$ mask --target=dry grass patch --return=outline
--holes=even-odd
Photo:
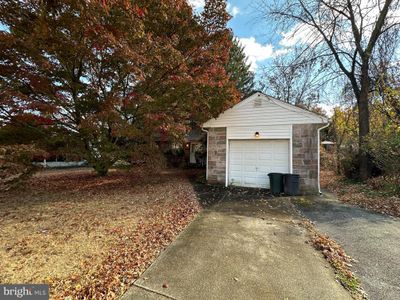
[[[52,298],[63,298],[67,296],[74,298],[114,298],[123,293],[127,288],[159,253],[193,218],[199,210],[199,205],[191,184],[184,174],[164,174],[157,176],[136,176],[122,172],[112,172],[108,177],[100,178],[87,169],[79,170],[52,171],[39,174],[30,180],[23,190],[11,191],[0,196],[0,238],[2,242],[0,249],[0,283],[50,283]]]

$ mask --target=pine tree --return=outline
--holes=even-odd
[[[239,40],[232,36],[232,45],[229,56],[229,60],[226,66],[226,70],[232,81],[236,83],[236,88],[242,93],[242,97],[246,97],[250,95],[254,90],[254,73],[250,69],[250,65],[246,56],[244,52],[244,47],[240,44]]]

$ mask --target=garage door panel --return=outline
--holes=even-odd
[[[250,172],[257,174],[257,166],[253,165],[254,166],[250,165],[245,165],[242,167],[242,171],[246,173],[252,173]]]
[[[244,141],[237,141],[236,146],[235,144],[236,148],[236,149],[241,150],[246,149],[246,142]]]
[[[247,166],[245,165],[251,166],[255,166],[255,168],[258,164],[258,160],[256,159],[242,159],[242,161],[241,165]]]
[[[232,173],[230,178],[236,181],[239,181],[240,182],[242,177],[242,173],[240,172],[236,173]]]
[[[231,179],[231,183],[229,184],[236,186],[243,186],[241,185],[242,183],[241,177],[239,178],[233,178]]]
[[[274,163],[274,160],[272,159],[267,159],[269,160],[264,159],[260,160],[262,159],[258,160],[258,166],[261,167],[267,167]]]
[[[243,174],[241,171],[239,172],[231,172],[230,175],[231,178],[235,178],[238,179],[236,178],[241,178]]]
[[[263,180],[258,177],[246,177],[244,181],[242,186],[250,187],[267,188],[267,182]]]
[[[242,156],[243,160],[247,161],[245,162],[251,161],[249,162],[254,161],[252,162],[257,161],[257,152],[243,152]],[[242,150],[245,151],[247,150]]]
[[[288,159],[276,159],[272,161],[271,164],[271,165],[276,166],[285,166],[286,168],[287,160]]]
[[[276,166],[272,168],[273,170],[273,172],[283,173],[287,173],[288,171],[289,170],[285,167],[279,167]]]
[[[256,177],[245,177],[244,180],[244,184],[247,186],[252,186],[256,187],[258,185],[259,181],[260,180]]]
[[[238,172],[239,172],[240,175],[242,168],[242,167],[243,166],[239,165],[233,164],[235,165],[231,165],[231,170],[233,175],[234,174]]]
[[[260,167],[258,168],[259,172],[266,173],[270,173],[271,171],[271,167],[267,166],[263,167]]]
[[[261,161],[269,161],[273,160],[273,156],[271,152],[270,154],[268,153],[262,153],[258,154],[258,159]]]
[[[243,171],[242,174],[243,177],[256,177],[258,176],[258,172],[254,169],[253,171],[249,170],[250,171]]]
[[[260,145],[257,147],[261,150],[265,152],[271,152],[269,153],[273,152],[274,148],[274,146],[273,145],[269,145],[265,144],[266,145]]]
[[[277,161],[287,161],[288,156],[288,152],[284,152],[286,153],[275,153],[274,156],[274,160]],[[279,151],[278,149],[277,151]]]
[[[231,152],[230,155],[234,161],[238,160],[239,161],[241,160],[242,154],[239,152]]]
[[[269,182],[268,173],[275,172],[285,173],[289,172],[289,140],[231,140],[229,146],[229,184],[241,186],[254,187],[269,188]]]

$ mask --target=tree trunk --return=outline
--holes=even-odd
[[[359,175],[361,180],[365,180],[369,178],[370,174],[370,167],[369,158],[366,146],[366,138],[370,131],[370,122],[369,103],[368,98],[369,88],[368,63],[364,62],[362,67],[361,82],[361,86],[360,95],[358,100],[359,122]]]
[[[98,176],[103,177],[108,175],[109,168],[108,165],[104,164],[100,162],[98,164],[97,162],[95,166],[94,167],[94,168]]]

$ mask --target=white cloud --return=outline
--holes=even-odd
[[[312,42],[311,40],[313,33],[313,29],[308,26],[304,25],[296,24],[292,29],[287,32],[285,32],[281,33],[282,37],[284,37],[280,40],[279,44],[284,47],[292,47],[299,43],[303,44]]]
[[[240,41],[244,48],[244,51],[248,58],[251,65],[251,70],[254,71],[257,69],[257,63],[273,56],[273,46],[270,44],[263,45],[257,42],[255,38],[253,37],[249,37],[251,38],[239,38]]]
[[[234,17],[239,14],[240,11],[238,7],[234,6],[233,5],[231,12],[232,16]]]
[[[204,7],[205,1],[206,0],[188,0],[189,4],[195,9],[200,9]]]
[[[195,11],[200,11],[204,8],[205,2],[205,0],[188,0],[188,3],[192,6]],[[227,3],[227,11],[234,17],[235,17],[240,13],[240,9],[236,6],[234,6],[229,3]]]
[[[253,36],[249,38],[239,38],[240,43],[243,45],[245,53],[251,65],[251,71],[255,71],[258,67],[257,63],[276,56],[285,54],[290,50],[286,49],[279,49],[275,51],[272,44],[267,44],[263,45],[257,42]]]
[[[233,6],[229,3],[227,3],[227,9],[230,15],[232,15],[232,17],[236,17],[240,12],[239,8],[237,6]]]
[[[320,106],[326,113],[328,117],[332,117],[333,116],[335,107],[336,107],[338,106],[333,104],[319,103],[318,106]]]
[[[291,52],[292,49],[288,48],[282,48],[274,51],[274,56],[279,56],[289,54],[287,53]]]

